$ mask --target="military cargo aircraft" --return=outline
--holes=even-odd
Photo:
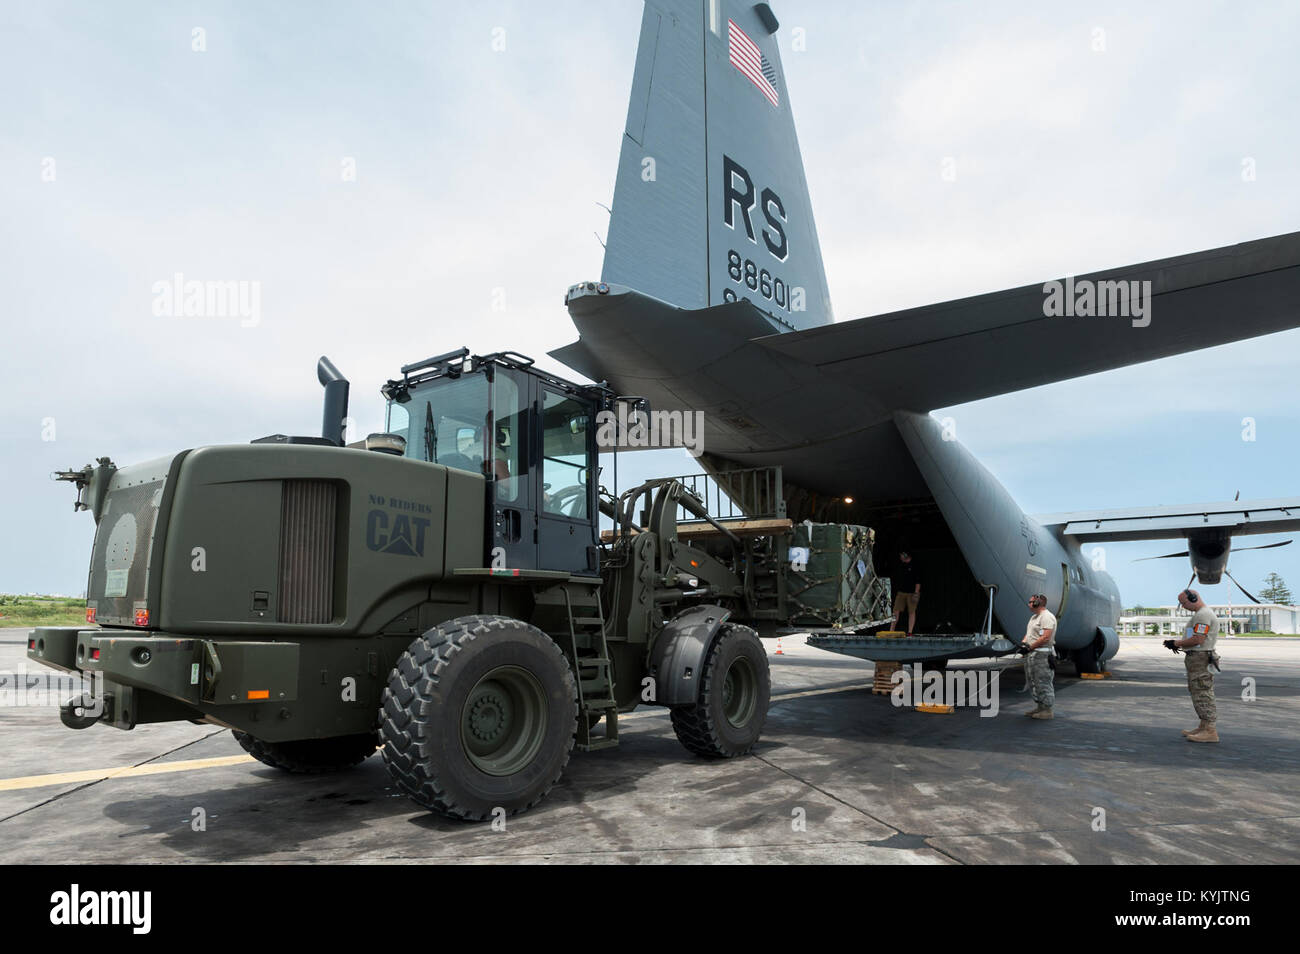
[[[769,4],[726,0],[646,0],[601,279],[572,286],[565,301],[581,337],[552,355],[588,376],[661,407],[704,411],[703,466],[720,481],[734,469],[781,465],[786,511],[792,519],[846,519],[838,504],[853,499],[853,522],[873,526],[884,556],[901,546],[923,553],[928,570],[922,619],[945,621],[949,638],[858,639],[853,654],[875,659],[934,660],[1011,651],[1010,640],[989,640],[993,628],[1018,636],[1028,617],[1027,597],[1044,592],[1059,621],[1057,644],[1085,672],[1098,672],[1117,650],[1120,595],[1113,578],[1081,552],[1082,542],[1186,537],[1194,578],[1217,583],[1236,535],[1300,528],[1300,497],[1027,516],[1002,486],[929,412],[935,409],[1300,326],[1300,232],[874,316],[835,323],[778,46],[778,21]],[[1049,363],[1033,359],[1045,352],[1064,357]]]

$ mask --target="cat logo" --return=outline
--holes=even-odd
[[[427,531],[431,524],[430,519],[402,514],[392,515],[382,509],[371,509],[367,518],[366,546],[372,551],[407,556],[423,556]]]

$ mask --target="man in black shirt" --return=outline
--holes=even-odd
[[[904,607],[908,610],[909,617],[906,635],[911,636],[915,627],[921,587],[917,568],[908,551],[899,551],[899,564],[892,575],[891,581],[895,594],[893,612],[893,626],[896,631]]]

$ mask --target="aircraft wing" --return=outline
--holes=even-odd
[[[1061,534],[1072,536],[1083,542],[1148,540],[1182,538],[1197,531],[1225,531],[1233,535],[1275,533],[1300,530],[1300,498],[1269,499],[1073,512],[1034,516],[1035,520],[1046,529]]]
[[[1249,242],[1074,277],[1073,289],[1083,289],[1083,282],[1151,282],[1144,318],[1046,315],[1043,283],[767,337],[762,346],[852,382],[890,407],[926,411],[1289,329],[1300,325],[1300,231]]]

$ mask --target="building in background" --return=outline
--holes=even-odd
[[[1230,619],[1235,633],[1267,632],[1300,635],[1300,607],[1280,604],[1211,604],[1210,608],[1218,617],[1220,634],[1229,635],[1228,623]],[[1181,636],[1191,614],[1177,605],[1146,608],[1143,614],[1121,615],[1117,631],[1122,635],[1134,635],[1151,634],[1153,626],[1157,627],[1155,633],[1162,636]]]

